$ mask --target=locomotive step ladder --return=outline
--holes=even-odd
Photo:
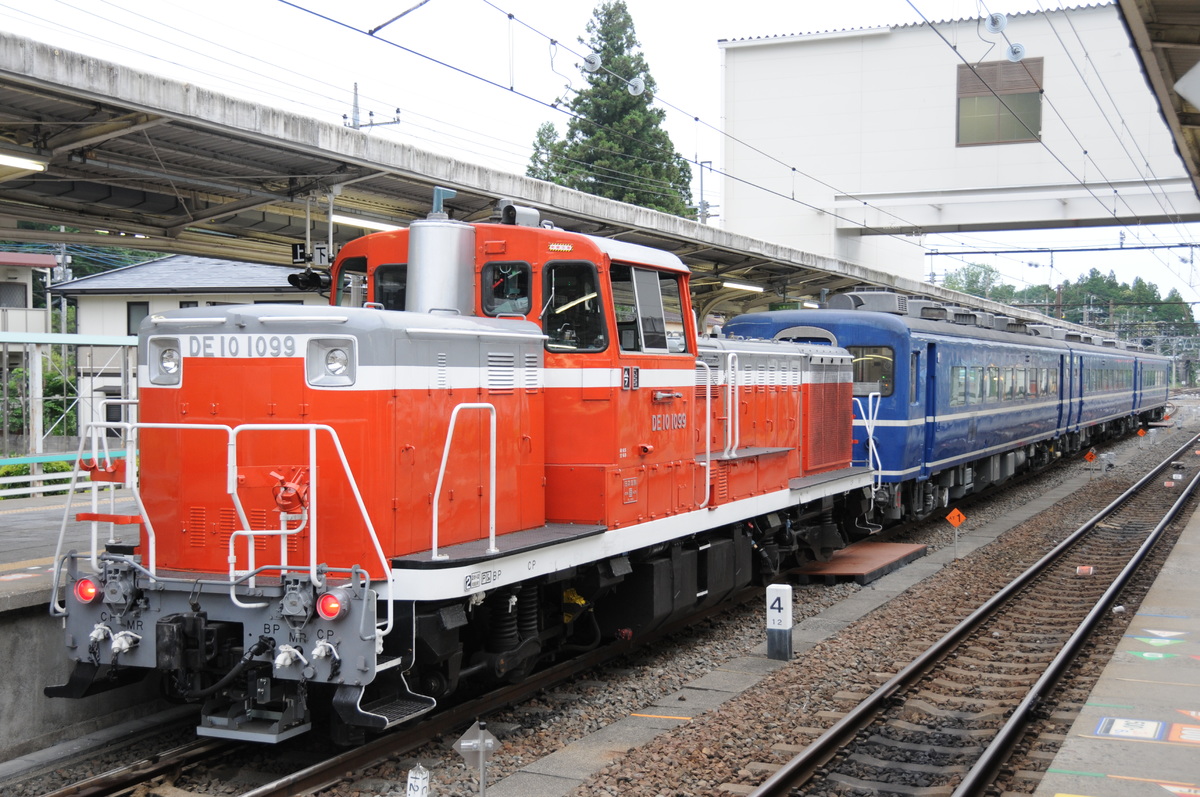
[[[367,686],[340,685],[335,693],[332,703],[340,718],[348,725],[367,728],[372,731],[384,731],[430,711],[436,707],[436,700],[430,697],[413,693],[403,680],[403,691],[399,694],[363,705],[362,701]]]

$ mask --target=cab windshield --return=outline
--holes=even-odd
[[[543,330],[547,337],[546,348],[551,351],[601,351],[608,347],[608,338],[596,269],[591,263],[581,262],[550,263],[545,269],[543,292],[545,300],[541,315]]]

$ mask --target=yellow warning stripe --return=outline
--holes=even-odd
[[[0,515],[40,512],[65,509],[67,505],[65,502],[60,504],[0,510]],[[79,501],[73,502],[73,506],[80,508],[82,510],[90,507],[90,501]],[[130,496],[125,496],[111,501],[111,503],[121,503],[132,502],[134,499]],[[106,498],[100,503],[105,504],[110,503],[110,499]]]

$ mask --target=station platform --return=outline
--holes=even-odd
[[[67,503],[65,495],[0,500],[0,612],[48,604],[54,565],[54,552]],[[71,522],[64,549],[90,553],[92,549],[90,525]],[[112,497],[116,512],[135,513],[135,502],[129,490],[114,490]],[[91,511],[91,498],[81,492],[72,500],[71,513]],[[108,525],[101,524],[101,544],[107,536]],[[106,492],[100,511],[107,511],[109,497]],[[125,527],[118,527],[117,533],[129,533]]]
[[[1200,511],[1190,520],[1147,596],[1131,621],[1125,635],[1036,790],[1037,797],[1145,797],[1168,795],[1200,795]]]

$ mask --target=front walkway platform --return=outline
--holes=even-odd
[[[1035,793],[1040,797],[1160,797],[1167,795],[1200,795],[1200,512],[1190,520],[1113,656]]]
[[[862,542],[834,552],[829,562],[812,562],[800,569],[798,576],[798,584],[830,584],[851,580],[860,585],[868,584],[925,555],[927,549],[925,545],[876,542]]]

